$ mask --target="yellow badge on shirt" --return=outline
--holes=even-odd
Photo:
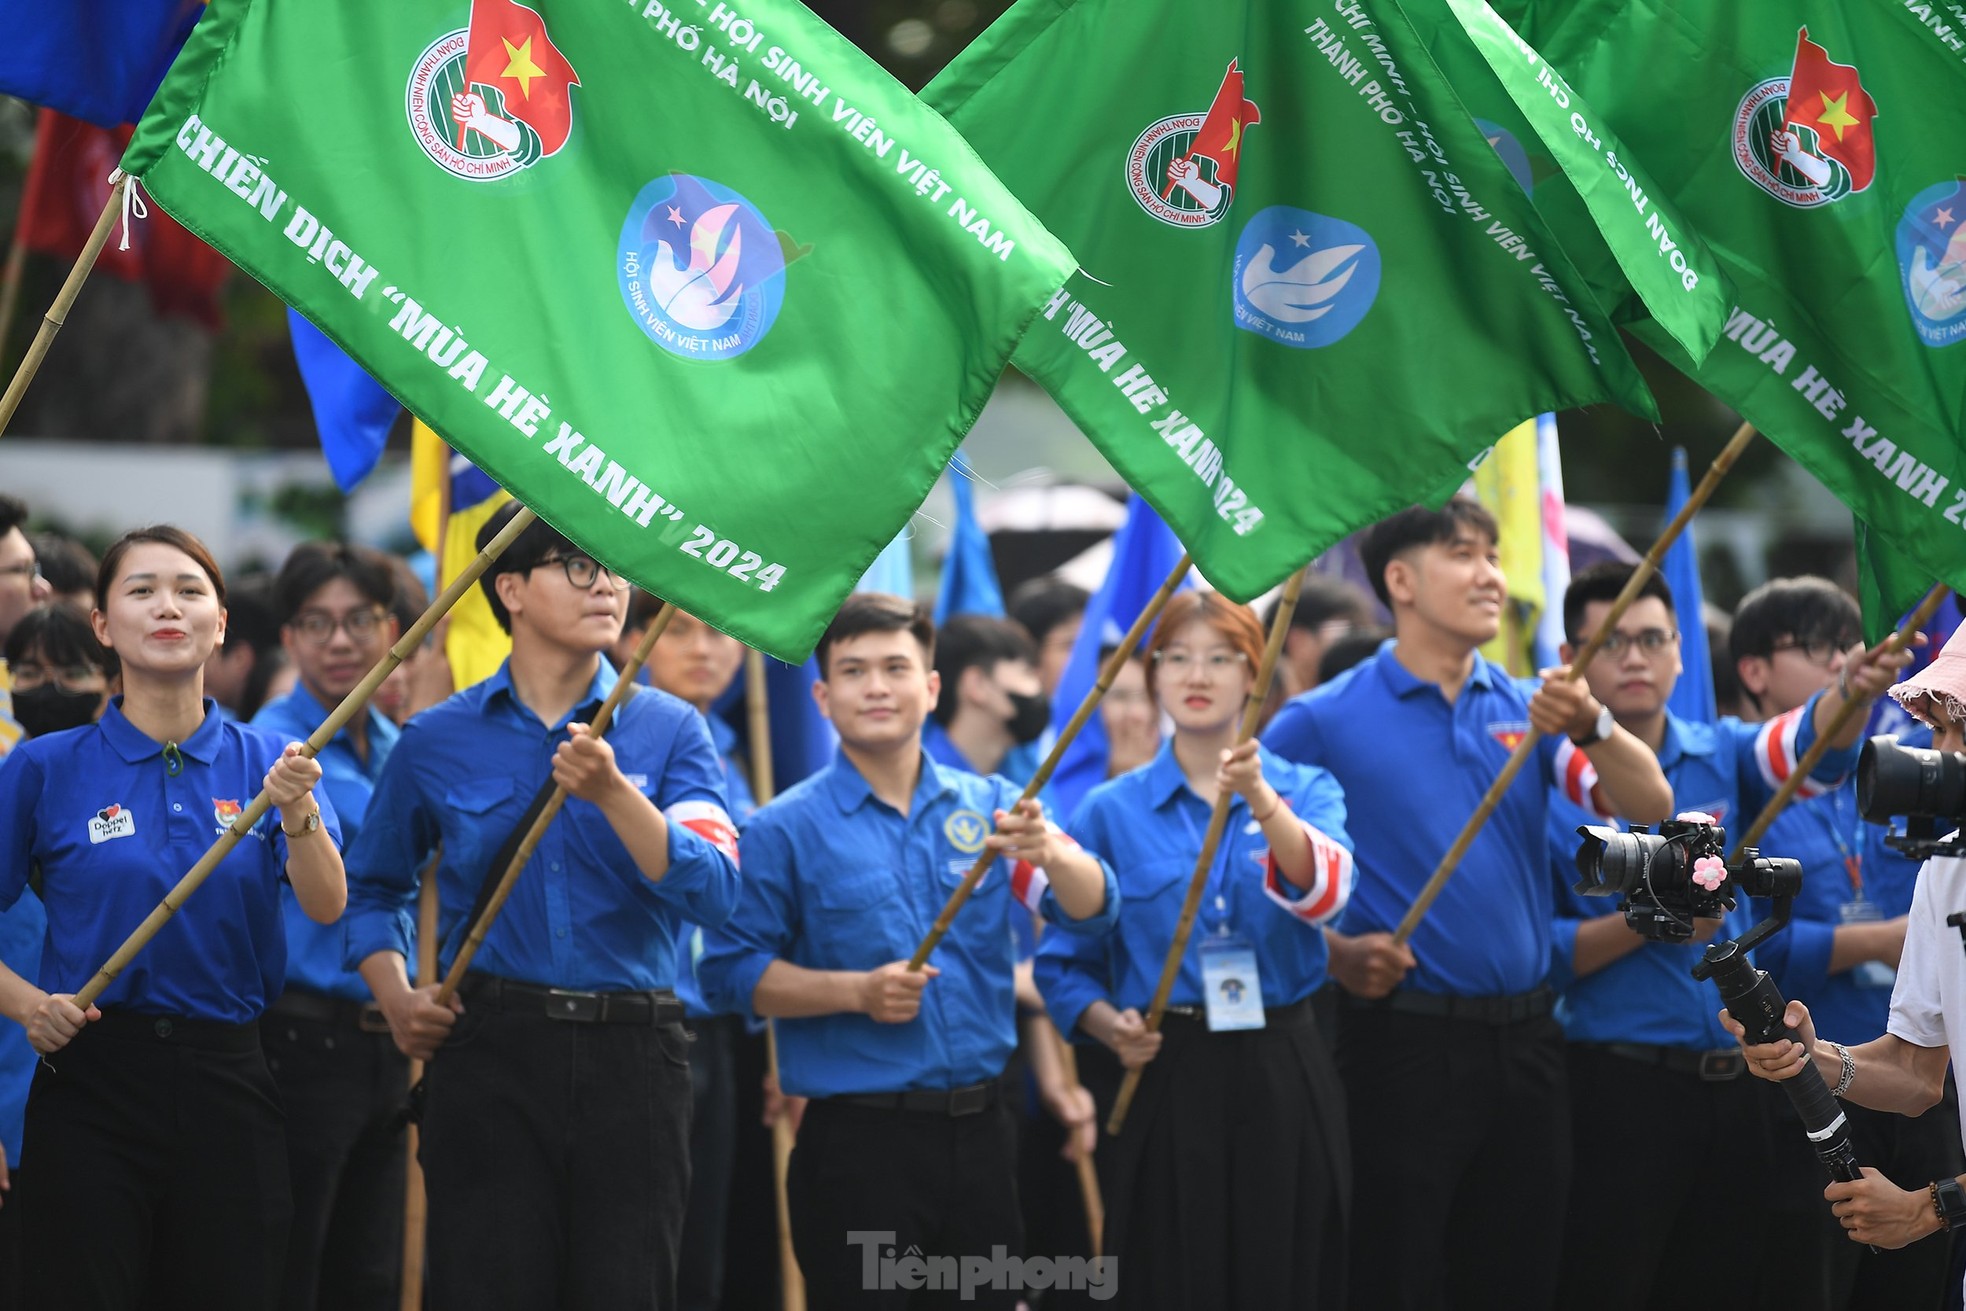
[[[973,856],[982,850],[991,829],[990,822],[982,815],[975,811],[967,809],[957,809],[946,819],[943,827],[945,835],[957,851]]]

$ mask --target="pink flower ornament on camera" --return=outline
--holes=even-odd
[[[1693,882],[1709,892],[1715,891],[1727,877],[1727,873],[1724,861],[1718,856],[1705,856],[1696,860],[1691,877]]]

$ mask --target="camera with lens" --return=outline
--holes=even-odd
[[[1757,849],[1745,848],[1733,862],[1726,861],[1726,831],[1706,816],[1690,812],[1661,825],[1657,833],[1637,825],[1628,833],[1606,826],[1580,826],[1576,866],[1580,877],[1573,889],[1583,896],[1623,896],[1625,921],[1633,931],[1650,940],[1682,943],[1693,937],[1697,918],[1719,918],[1735,906],[1739,896],[1790,897],[1800,889],[1804,871],[1796,860],[1762,857]]]
[[[1883,735],[1866,741],[1858,763],[1857,794],[1859,813],[1868,821],[1892,826],[1885,843],[1914,860],[1966,854],[1966,845],[1955,831],[1966,827],[1966,754],[1901,746],[1895,736]],[[1892,822],[1898,816],[1906,817],[1906,827],[1901,833]]]

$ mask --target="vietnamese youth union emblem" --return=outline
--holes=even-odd
[[[1928,347],[1943,347],[1966,339],[1966,176],[1929,187],[1913,198],[1896,228],[1896,252],[1914,328]]]
[[[572,128],[571,88],[580,85],[578,74],[549,38],[544,20],[533,10],[512,0],[472,0],[470,27],[445,34],[424,50],[415,63],[407,87],[406,112],[417,143],[431,159],[453,175],[472,181],[490,181],[510,175],[557,153],[568,141]]]
[[[1126,178],[1130,193],[1149,215],[1172,226],[1194,228],[1210,226],[1226,215],[1233,200],[1246,129],[1260,122],[1259,106],[1244,98],[1244,76],[1233,59],[1207,112],[1179,114],[1159,119],[1139,135],[1126,159]]]
[[[1809,40],[1806,27],[1800,30],[1791,75],[1759,82],[1738,104],[1733,128],[1732,151],[1737,166],[1744,176],[1783,203],[1803,209],[1826,205],[1869,187],[1876,173],[1875,147],[1871,124],[1878,111],[1855,67],[1833,62],[1824,47]]]
[[[1235,326],[1293,348],[1308,349],[1332,345],[1356,327],[1375,302],[1380,282],[1380,253],[1368,232],[1349,222],[1294,207],[1272,205],[1251,219],[1238,239],[1231,283]]]
[[[687,359],[724,360],[743,354],[761,341],[773,326],[784,298],[786,259],[777,231],[744,196],[715,182],[689,174],[671,173],[649,182],[635,198],[621,230],[617,266],[620,288],[626,307],[645,333],[661,348]]]

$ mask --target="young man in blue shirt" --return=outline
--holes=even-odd
[[[997,774],[1022,787],[1034,775],[1044,756],[1037,746],[1050,724],[1051,708],[1037,673],[1037,648],[1019,624],[985,615],[962,614],[948,618],[937,635],[936,668],[941,688],[931,716],[923,725],[923,747],[936,762],[983,775]]]
[[[1718,1022],[1718,992],[1690,974],[1710,940],[1746,931],[1754,916],[1744,903],[1723,920],[1699,920],[1689,941],[1677,944],[1646,940],[1626,926],[1618,898],[1576,894],[1577,825],[1605,822],[1560,797],[1550,803],[1555,905],[1553,985],[1561,991],[1575,1155],[1558,1306],[1647,1307],[1695,1287],[1714,1302],[1751,1302],[1762,1273],[1755,1263],[1739,1259],[1766,1233],[1771,1142],[1765,1092],[1745,1077],[1739,1049]],[[1842,694],[1832,686],[1764,724],[1688,722],[1667,707],[1682,668],[1672,593],[1654,573],[1585,672],[1592,693],[1655,755],[1673,788],[1675,811],[1705,813],[1735,837],[1744,832],[1842,706]],[[1631,565],[1606,561],[1573,577],[1564,599],[1566,662],[1602,622],[1633,572]],[[1812,793],[1836,787],[1855,766],[1860,718],[1854,719],[1802,786]],[[1852,665],[1850,690],[1867,702],[1888,686],[1905,658],[1875,653]],[[1631,1128],[1640,1123],[1661,1141],[1688,1144],[1688,1150],[1635,1151]],[[1729,1213],[1730,1245],[1706,1241],[1716,1209]]]
[[[674,989],[682,923],[719,924],[736,900],[734,831],[725,809],[721,765],[699,716],[686,702],[650,689],[622,700],[604,740],[587,727],[616,678],[601,656],[620,632],[627,586],[542,521],[522,532],[483,580],[493,614],[512,633],[512,655],[496,674],[411,720],[389,760],[354,848],[345,960],[361,969],[405,1054],[430,1061],[419,1148],[429,1196],[428,1283],[432,1311],[650,1311],[671,1306],[688,1182],[689,1047]],[[439,973],[450,966],[498,852],[549,778],[568,793],[489,930],[453,1008],[435,1004],[436,981],[411,988],[405,969],[419,876],[441,843]],[[480,549],[510,521],[516,502],[480,529]]]
[[[912,1249],[929,1258],[990,1258],[994,1249],[1019,1253],[1021,1227],[1014,1181],[1015,1146],[998,1079],[1014,1044],[1013,951],[1007,917],[1038,910],[1067,931],[1109,932],[1118,908],[1111,871],[1072,844],[1006,782],[940,766],[924,754],[920,729],[939,688],[932,666],[933,628],[921,606],[898,597],[863,592],[850,597],[819,643],[816,699],[841,736],[840,758],[759,811],[743,837],[747,880],[737,909],[725,927],[708,932],[699,974],[712,1005],[779,1018],[780,1078],[787,1095],[809,1097],[788,1182],[795,1246],[814,1310],[908,1307],[910,1282],[868,1279],[881,1260]],[[1000,854],[923,970],[910,972],[907,959],[979,852]],[[1017,1289],[975,1289],[978,1306],[1015,1306]]]
[[[1478,648],[1498,633],[1505,592],[1492,516],[1472,500],[1457,498],[1440,512],[1411,507],[1368,529],[1360,548],[1369,578],[1394,615],[1396,636],[1378,655],[1283,707],[1263,739],[1281,757],[1329,768],[1343,786],[1358,880],[1339,931],[1327,930],[1331,973],[1344,989],[1336,1054],[1349,1099],[1355,1185],[1351,1277],[1355,1304],[1380,1308],[1486,1305],[1502,1288],[1516,1307],[1550,1305],[1571,1156],[1562,1039],[1548,986],[1551,895],[1546,857],[1550,787],[1598,810],[1654,823],[1669,814],[1672,795],[1655,758],[1578,683],[1553,678],[1534,691],[1481,658]],[[1535,760],[1518,776],[1405,949],[1390,934],[1530,725],[1545,735]]]
[[[317,924],[301,913],[289,886],[282,893],[288,949],[285,990],[269,1004],[261,1037],[284,1110],[295,1214],[281,1303],[289,1311],[312,1311],[316,1306],[393,1311],[399,1300],[406,1160],[401,1112],[409,1068],[361,977],[342,963],[343,927]],[[294,691],[262,707],[252,722],[289,740],[305,741],[372,668],[395,640],[393,566],[380,552],[342,543],[304,543],[289,555],[273,585],[283,646],[298,675]],[[372,707],[365,707],[315,756],[349,844],[357,837],[398,728]]]

